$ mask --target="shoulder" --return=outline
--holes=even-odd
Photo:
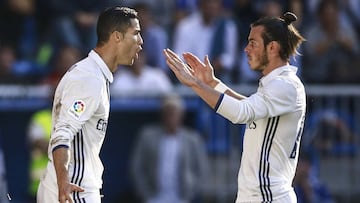
[[[75,91],[79,94],[86,92],[96,94],[101,92],[105,85],[105,84],[102,77],[101,79],[101,72],[95,71],[87,67],[80,63],[74,65],[74,67],[70,69],[67,73],[66,83],[65,86],[67,87],[64,89]],[[97,68],[91,67],[95,70]]]
[[[282,99],[290,101],[295,101],[297,97],[297,91],[296,84],[293,80],[286,76],[279,75],[270,81],[269,82],[264,88],[265,92],[268,93],[269,97],[274,97],[278,99]]]

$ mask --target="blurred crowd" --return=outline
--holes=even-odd
[[[261,75],[250,70],[244,50],[246,45],[251,23],[262,16],[279,16],[290,10],[298,16],[295,25],[307,40],[299,50],[300,56],[291,57],[291,63],[299,67],[299,75],[306,84],[357,84],[360,77],[360,1],[356,0],[71,0],[0,0],[0,84],[40,85],[44,84],[55,87],[68,68],[85,56],[96,43],[96,23],[99,12],[110,5],[130,6],[138,11],[144,42],[143,49],[135,63],[130,67],[121,67],[114,75],[115,79],[111,87],[112,96],[142,96],[146,94],[160,94],[171,93],[178,82],[167,67],[162,50],[169,47],[179,54],[189,51],[202,58],[208,55],[214,67],[215,73],[221,80],[230,85],[245,84],[256,84]],[[158,199],[191,197],[197,199],[192,190],[195,185],[192,181],[199,177],[205,167],[196,164],[199,157],[204,157],[203,141],[196,138],[198,133],[183,128],[181,121],[183,107],[172,99],[169,105],[174,108],[162,113],[164,123],[146,126],[140,131],[134,151],[132,165],[133,171],[142,171],[149,157],[159,161],[156,170],[147,170],[142,180],[134,180],[135,186],[144,201],[153,202]],[[353,129],[357,120],[333,111],[310,112],[308,119],[308,131],[304,133],[303,146],[311,146],[303,150],[312,153],[316,151],[322,156],[354,156],[357,151],[357,132]],[[46,149],[50,127],[50,109],[45,109],[35,113],[30,120],[28,134],[31,147],[31,174],[30,193],[34,196],[46,155]],[[333,202],[328,192],[314,175],[311,157],[304,156],[300,158],[298,170],[294,183],[300,202]],[[179,161],[186,170],[182,175],[192,177],[190,182],[178,181],[179,186],[170,182],[176,173],[177,162],[171,162],[176,166],[167,168],[161,163],[170,159]],[[186,187],[180,197],[168,197],[163,195],[170,189]],[[160,153],[154,149],[171,152],[172,157],[157,157]],[[179,147],[185,143],[194,147],[183,152]],[[181,137],[176,133],[185,131],[191,136]],[[161,189],[157,191],[149,190],[154,184]],[[158,178],[159,173],[167,174],[166,178]],[[156,195],[154,200],[147,197],[150,193]],[[0,168],[0,178],[4,171]],[[173,128],[166,129],[167,124]]]
[[[306,84],[335,84],[340,83],[355,84],[360,75],[359,39],[360,33],[360,2],[356,0],[199,0],[74,0],[26,0],[0,0],[0,84],[45,84],[56,85],[64,72],[74,63],[85,56],[96,43],[96,22],[99,12],[110,5],[117,5],[133,7],[138,11],[144,40],[144,45],[141,62],[133,65],[139,68],[128,67],[120,68],[116,76],[119,84],[115,84],[113,89],[121,91],[123,87],[118,87],[125,83],[134,88],[125,90],[130,92],[146,90],[150,81],[160,81],[154,89],[162,92],[171,90],[177,82],[166,66],[161,50],[168,47],[179,53],[190,51],[202,58],[208,54],[214,66],[216,75],[226,82],[233,84],[256,83],[260,75],[251,71],[248,66],[246,56],[243,49],[246,44],[251,22],[264,15],[279,16],[288,10],[293,12],[299,17],[295,24],[307,40],[299,51],[302,56],[292,58],[291,62],[300,68],[299,74]]]

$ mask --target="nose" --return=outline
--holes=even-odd
[[[244,51],[247,55],[249,52],[248,45],[246,45],[245,49],[244,47]]]
[[[141,35],[139,35],[139,45],[142,45],[143,43],[143,39]]]

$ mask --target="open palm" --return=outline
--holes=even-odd
[[[171,70],[172,70],[180,82],[188,86],[194,86],[197,81],[197,80],[194,76],[194,71],[187,65],[181,60],[179,56],[169,49],[165,49],[167,50],[164,50],[164,54],[166,57],[166,61]]]
[[[213,87],[220,81],[215,77],[213,68],[211,64],[207,55],[205,57],[204,62],[200,61],[200,59],[196,56],[191,53],[188,52],[183,54],[183,56],[187,64],[191,67],[193,76],[207,84]]]

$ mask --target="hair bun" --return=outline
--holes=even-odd
[[[293,22],[297,20],[297,18],[295,14],[291,12],[287,12],[283,15],[282,19],[283,17],[284,22],[288,25],[289,25]]]

